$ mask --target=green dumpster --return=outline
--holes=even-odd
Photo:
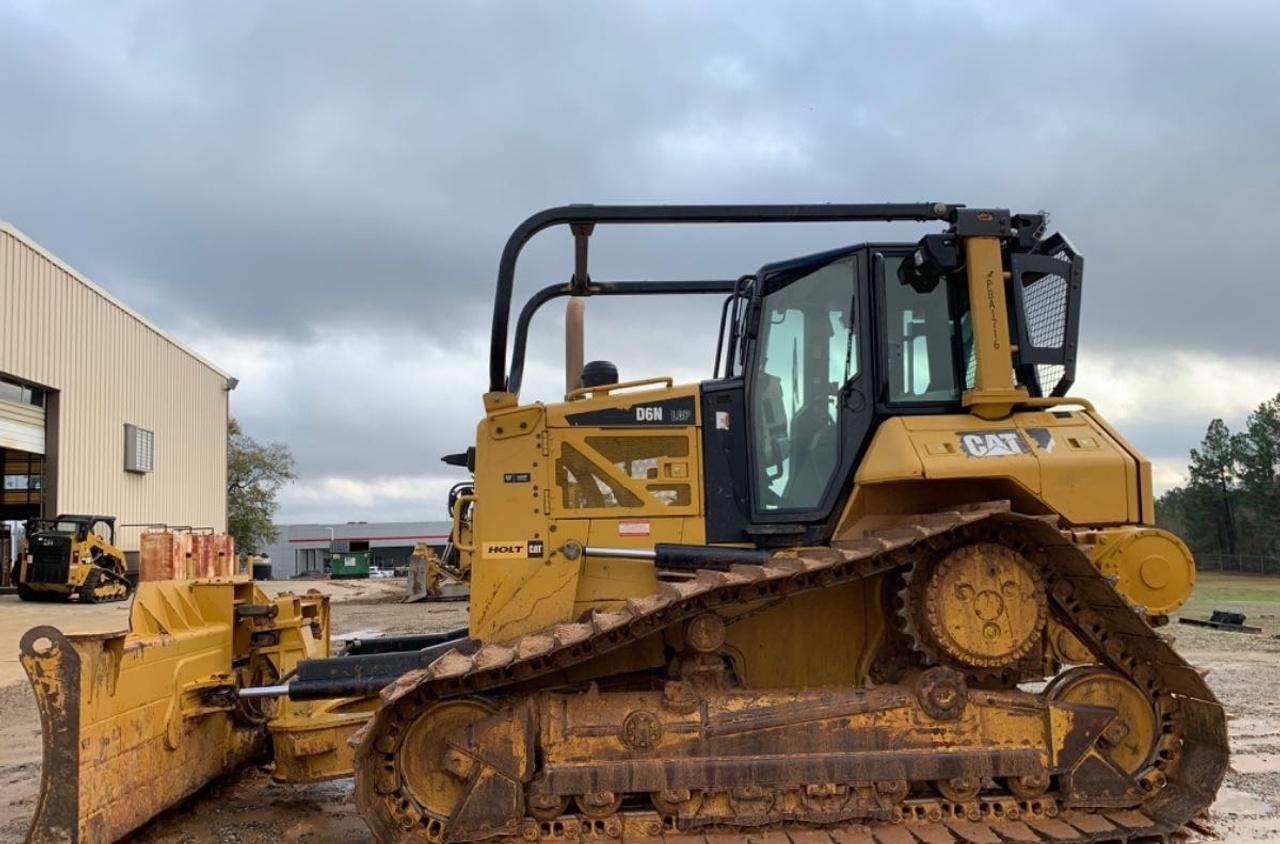
[[[368,578],[370,553],[366,551],[359,552],[336,552],[331,554],[329,567],[331,578]]]

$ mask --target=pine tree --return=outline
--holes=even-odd
[[[1239,466],[1241,532],[1244,539],[1242,546],[1248,553],[1273,554],[1280,552],[1280,458],[1280,394],[1261,405],[1247,418],[1245,431],[1236,438],[1236,449]]]
[[[1239,492],[1237,461],[1239,445],[1222,419],[1214,419],[1210,423],[1200,448],[1191,450],[1189,473],[1184,510],[1189,538],[1201,550],[1230,554],[1238,553],[1237,512]]]

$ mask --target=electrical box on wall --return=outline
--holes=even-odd
[[[126,471],[138,473],[148,473],[153,471],[154,453],[154,432],[126,422],[125,427],[125,452],[124,467]]]

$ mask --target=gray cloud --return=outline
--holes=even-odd
[[[424,4],[420,3],[0,4],[0,77],[5,80],[0,137],[0,213],[166,327],[229,357],[237,341],[287,365],[265,391],[237,394],[235,409],[259,430],[294,443],[306,477],[431,473],[435,457],[469,435],[485,373],[483,357],[497,255],[509,229],[534,209],[563,202],[830,201],[934,199],[1048,210],[1088,257],[1084,321],[1086,353],[1149,359],[1195,350],[1274,360],[1275,272],[1265,260],[1280,198],[1280,65],[1274,58],[1280,8],[1261,4],[701,3]],[[600,232],[593,242],[595,277],[733,276],[778,258],[886,234],[884,227]],[[600,309],[591,351],[622,359],[631,374],[671,370],[670,350],[691,338],[678,369],[696,374],[711,341],[707,307]],[[559,232],[535,240],[522,264],[522,290],[565,279],[570,269],[570,239]],[[393,370],[419,393],[412,401],[388,379],[349,372],[337,337],[363,344],[368,364]],[[458,381],[447,394],[432,392],[441,355]],[[375,408],[355,419],[323,410],[345,400]],[[541,339],[537,358],[551,366],[559,339]],[[639,323],[646,341],[627,348],[618,337]]]

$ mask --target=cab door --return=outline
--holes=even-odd
[[[831,513],[848,490],[849,477],[866,444],[874,422],[870,366],[868,274],[868,249],[857,247],[768,266],[760,271],[759,293],[752,310],[755,334],[749,347],[745,368],[746,410],[750,425],[748,448],[752,518],[757,525],[790,524],[797,538],[811,540],[820,537]]]

